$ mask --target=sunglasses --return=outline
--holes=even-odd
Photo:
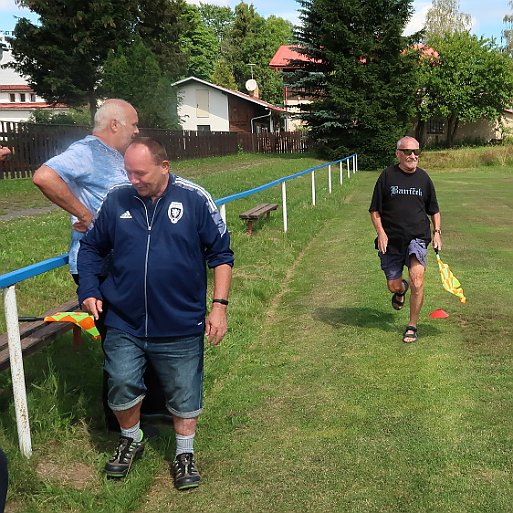
[[[403,149],[399,148],[398,151],[401,151],[404,155],[408,156],[412,155],[412,153],[418,156],[421,154],[421,150],[419,149]]]

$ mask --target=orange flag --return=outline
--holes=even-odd
[[[93,316],[84,312],[59,312],[49,316],[44,317],[44,322],[70,322],[77,325],[88,334],[90,335],[93,340],[100,339],[100,335],[95,325]]]

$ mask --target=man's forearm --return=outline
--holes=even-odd
[[[231,282],[232,271],[232,267],[228,264],[225,264],[214,267],[214,277],[213,298],[218,299],[223,299],[228,300],[228,298]]]
[[[84,219],[92,218],[92,214],[73,194],[67,185],[57,173],[47,166],[43,165],[34,173],[33,182],[50,201],[81,220]]]

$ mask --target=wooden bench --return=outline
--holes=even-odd
[[[75,346],[79,345],[81,340],[81,329],[72,323],[62,322],[46,322],[42,320],[27,322],[20,322],[19,324],[22,352],[24,356],[34,353],[50,343],[54,338],[66,332],[73,328],[73,342]],[[7,333],[0,335],[0,370],[6,369],[10,365]],[[58,312],[69,311],[77,311],[79,307],[77,299],[73,299],[41,315],[41,317],[49,316]]]
[[[270,212],[275,210],[278,208],[278,204],[264,203],[266,204],[261,204],[239,215],[240,219],[246,221],[248,233],[251,237],[252,233],[252,222],[261,219],[265,214],[268,218],[270,216]]]

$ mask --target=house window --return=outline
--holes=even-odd
[[[16,100],[15,94],[13,93],[11,93],[9,94],[10,102],[15,102]]]
[[[36,102],[36,95],[33,93],[31,93],[30,97],[30,101],[32,102]]]
[[[211,126],[209,125],[197,125],[197,131],[202,132],[210,132],[211,130]]]
[[[20,102],[26,102],[26,94],[24,93],[20,93]]]
[[[196,116],[199,118],[209,118],[209,91],[204,89],[197,89],[196,92],[196,101],[197,105]]]
[[[442,118],[431,118],[428,122],[427,130],[428,134],[442,134],[444,133],[445,125],[445,120]]]

